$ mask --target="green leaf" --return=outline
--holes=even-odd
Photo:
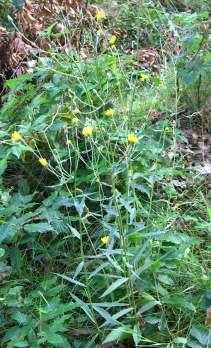
[[[13,313],[11,317],[12,319],[16,321],[20,324],[23,325],[23,324],[27,324],[28,320],[29,322],[30,317],[27,315],[19,311],[18,311],[14,313]]]
[[[68,224],[68,226],[74,237],[78,238],[80,241],[80,234],[75,228]]]
[[[136,324],[133,329],[133,339],[136,346],[138,346],[138,345],[140,342],[142,337],[140,327],[138,324]]]
[[[47,339],[48,343],[57,345],[64,344],[64,341],[62,336],[57,334],[52,334],[51,336],[47,337]]]
[[[119,322],[116,320],[104,309],[95,305],[93,305],[93,308],[105,319],[107,324],[114,325],[119,325]]]
[[[2,175],[5,171],[7,167],[7,160],[6,159],[2,159],[1,161],[0,159],[0,175]]]
[[[180,308],[189,309],[191,311],[195,312],[196,310],[195,306],[188,300],[181,296],[172,296],[174,297],[167,299],[169,298],[164,298],[161,303],[173,305]]]
[[[128,326],[124,326],[116,328],[109,333],[106,338],[103,342],[103,344],[105,344],[113,342],[118,342],[122,340],[126,339],[132,336],[133,334],[133,330]]]
[[[101,298],[106,296],[108,295],[118,288],[124,283],[129,280],[127,279],[129,278],[121,278],[119,279],[111,284],[111,285],[101,296]]]
[[[80,305],[81,308],[86,314],[93,323],[95,323],[95,320],[93,316],[92,312],[89,307],[88,305],[75,295],[73,294],[71,294],[71,295],[76,302],[76,303]]]
[[[190,335],[195,338],[204,346],[211,344],[211,336],[209,330],[202,326],[197,325],[199,326],[194,326],[191,328]]]
[[[84,287],[86,287],[86,285],[74,279],[67,276],[61,274],[55,273],[55,274],[65,280],[67,280],[67,281],[79,286]]]
[[[4,256],[5,252],[6,251],[2,248],[0,248],[0,258]]]
[[[46,223],[38,223],[36,224],[27,224],[24,226],[24,230],[29,233],[46,233],[50,231],[54,231],[53,227],[50,224]]]

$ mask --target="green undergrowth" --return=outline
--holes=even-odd
[[[210,257],[210,210],[205,176],[188,169],[189,154],[179,150],[189,144],[184,134],[178,127],[179,112],[184,108],[187,93],[200,95],[200,104],[205,99],[201,89],[207,80],[208,62],[208,50],[204,42],[207,38],[207,31],[202,28],[203,36],[196,36],[200,19],[207,21],[207,12],[200,16],[183,17],[185,34],[195,30],[188,42],[181,39],[184,48],[183,55],[169,59],[161,64],[157,75],[137,65],[135,54],[128,55],[119,48],[100,52],[92,58],[83,61],[76,52],[67,54],[57,53],[40,58],[32,72],[6,82],[7,90],[0,113],[0,172],[1,176],[0,233],[0,340],[2,348],[23,347],[37,348],[44,347],[157,347],[176,348],[188,347],[207,348],[211,346],[210,326],[211,286]],[[196,72],[192,79],[187,79],[187,69]],[[190,67],[189,55],[193,56]],[[195,109],[198,104],[194,104],[190,107]]]

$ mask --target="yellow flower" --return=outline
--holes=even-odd
[[[71,123],[77,125],[79,123],[79,119],[77,117],[73,117],[71,121]]]
[[[21,138],[21,136],[19,132],[16,131],[12,133],[11,138],[12,141],[19,141]]]
[[[90,137],[92,135],[94,128],[93,126],[87,126],[83,128],[82,133],[84,137]]]
[[[66,143],[66,145],[72,145],[72,144],[71,140],[67,140]]]
[[[105,115],[109,117],[112,117],[114,113],[114,110],[111,108],[109,108],[109,109],[105,111]]]
[[[100,11],[98,11],[96,16],[98,21],[102,21],[105,17],[105,12],[102,8]]]
[[[144,73],[141,73],[140,75],[140,79],[141,81],[145,81],[148,80],[148,75]]]
[[[101,242],[106,245],[109,243],[109,236],[105,236],[101,238]]]
[[[39,158],[39,163],[44,167],[46,167],[48,164],[47,160],[44,158]]]
[[[116,49],[116,47],[117,46],[113,45],[111,47],[112,50]]]
[[[139,140],[138,140],[137,136],[131,133],[129,134],[128,135],[128,141],[133,144],[137,144]]]
[[[160,83],[158,87],[161,89],[166,89],[166,85],[164,83]]]
[[[110,40],[110,44],[113,45],[115,45],[117,39],[116,35],[112,35]]]

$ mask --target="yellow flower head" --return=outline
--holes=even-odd
[[[92,135],[94,128],[93,126],[87,126],[83,128],[82,133],[84,137],[90,137]]]
[[[79,123],[79,119],[77,117],[73,117],[71,121],[72,124],[77,125]]]
[[[109,109],[105,111],[105,115],[109,117],[112,117],[114,113],[114,110],[111,108],[109,108]]]
[[[139,141],[137,136],[131,133],[129,134],[128,135],[128,141],[133,144],[137,144],[138,142]]]
[[[47,160],[44,158],[39,158],[39,163],[44,167],[46,167],[48,164]]]
[[[98,11],[96,16],[98,21],[102,21],[105,17],[105,11],[102,9]]]
[[[115,50],[116,49],[116,45],[111,45],[111,50]]]
[[[116,45],[115,44],[117,40],[117,39],[116,35],[112,35],[110,40],[110,44],[112,45]]]
[[[66,145],[72,145],[71,139],[70,141],[69,138],[66,142]]]
[[[21,138],[21,136],[19,132],[16,131],[12,133],[11,138],[12,141],[19,141]]]
[[[165,84],[161,82],[158,87],[161,89],[166,89],[166,85]]]
[[[140,79],[141,81],[145,81],[148,80],[148,75],[144,73],[141,73],[140,75]]]
[[[101,242],[106,245],[109,243],[109,236],[105,236],[101,238]]]

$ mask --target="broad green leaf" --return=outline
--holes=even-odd
[[[46,233],[52,231],[54,231],[53,227],[50,224],[46,223],[38,223],[36,224],[27,224],[24,226],[24,230],[29,233]]]
[[[48,343],[55,345],[59,345],[64,344],[64,341],[62,336],[57,334],[53,334],[48,337],[47,338]]]
[[[199,326],[194,326],[191,328],[190,335],[195,338],[204,346],[211,344],[211,334],[207,328],[197,325]]]
[[[173,305],[177,307],[182,308],[189,309],[191,311],[195,312],[196,310],[195,306],[189,301],[191,300],[186,300],[184,297],[180,296],[173,296],[170,298],[164,298],[162,299],[162,303],[167,304]]]
[[[119,279],[111,284],[111,285],[101,296],[101,298],[106,296],[108,295],[118,288],[123,284],[128,281],[128,278],[121,278]]]

